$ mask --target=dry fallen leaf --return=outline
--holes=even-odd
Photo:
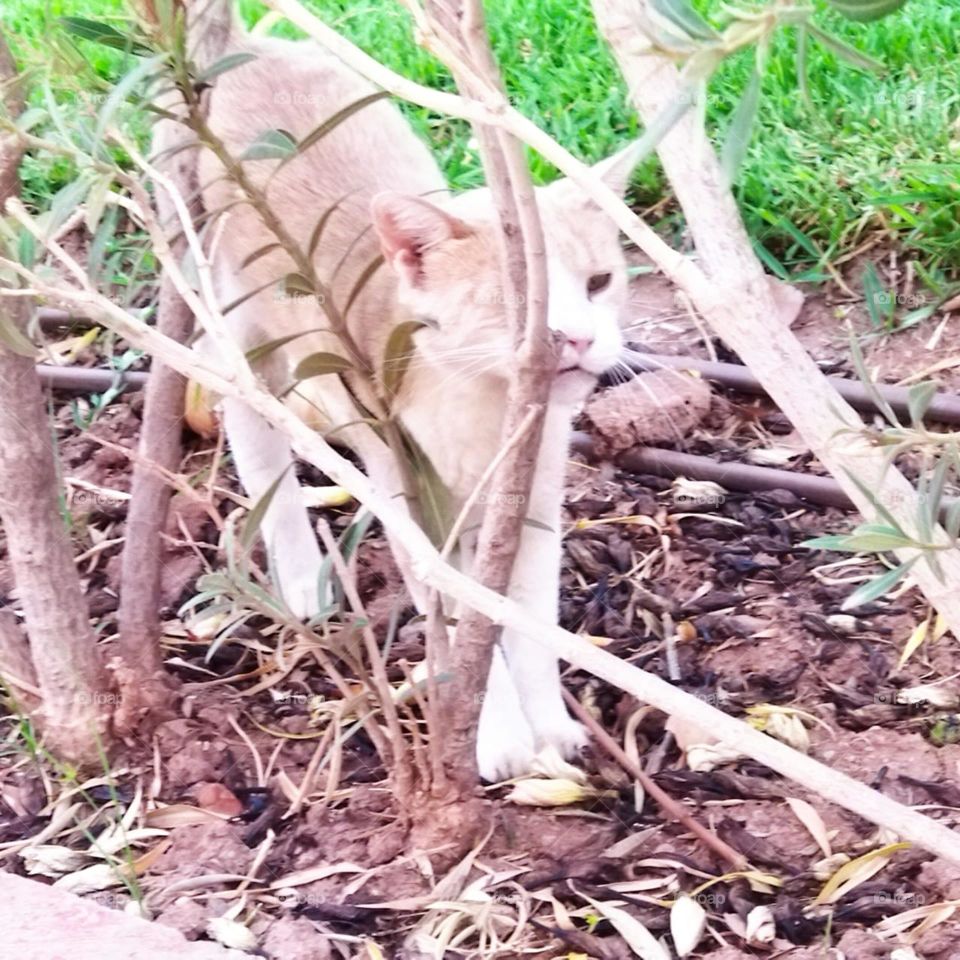
[[[818,845],[826,858],[832,857],[832,849],[826,827],[820,815],[812,805],[802,799],[789,797],[785,799],[794,814],[806,828]]]
[[[511,802],[523,805],[549,807],[564,806],[579,802],[593,794],[576,781],[564,778],[544,779],[535,779],[531,778],[518,781],[506,799]]]
[[[911,843],[899,842],[886,845],[852,860],[845,864],[829,879],[813,902],[816,906],[835,903],[850,891],[874,876],[889,862],[893,854],[910,847]]]
[[[257,949],[257,941],[252,931],[242,923],[225,917],[218,917],[207,920],[207,932],[216,940],[227,947],[248,952]]]
[[[686,895],[682,895],[675,900],[670,913],[670,930],[678,957],[683,958],[687,956],[695,950],[701,940],[706,927],[707,917],[706,912],[700,904]]]
[[[745,935],[747,942],[753,944],[763,944],[772,943],[776,936],[776,926],[774,916],[770,906],[760,905],[751,910],[746,918]]]

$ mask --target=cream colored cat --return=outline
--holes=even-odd
[[[361,110],[276,174],[277,160],[247,161],[245,167],[294,237],[305,247],[321,215],[335,205],[314,260],[341,311],[358,278],[380,251],[386,258],[350,309],[347,320],[353,336],[379,369],[386,336],[403,319],[430,318],[436,326],[416,333],[416,351],[395,409],[452,493],[458,511],[497,452],[514,349],[505,314],[498,266],[495,216],[489,194],[481,188],[452,198],[434,159],[394,105],[382,100]],[[569,182],[561,181],[536,191],[547,242],[550,326],[564,341],[527,514],[536,524],[525,528],[509,594],[546,621],[557,619],[561,546],[561,511],[571,418],[600,375],[617,362],[622,348],[618,320],[626,298],[626,268],[615,226]],[[234,52],[249,51],[257,58],[217,77],[207,94],[211,129],[239,156],[266,130],[280,128],[302,139],[321,122],[373,89],[317,44],[250,37],[232,22],[228,0],[216,0],[192,16],[190,37],[201,67]],[[478,756],[482,776],[491,781],[524,772],[538,749],[551,743],[569,757],[584,741],[584,733],[563,706],[557,661],[537,644],[507,631],[496,653],[480,720]],[[257,499],[283,474],[262,526],[277,586],[288,605],[301,617],[316,611],[321,553],[292,469],[289,442],[243,405],[226,399],[223,412],[229,443],[247,494]],[[232,206],[219,228],[210,228],[218,293],[224,305],[262,287],[227,317],[245,349],[290,334],[325,328],[325,316],[313,298],[290,298],[275,281],[295,268],[285,255],[275,251],[243,266],[249,255],[275,240],[250,205]],[[360,455],[372,480],[403,502],[396,467],[333,375],[303,381],[290,401],[302,416],[323,429],[351,424],[335,433]],[[315,351],[344,351],[332,335],[318,331],[299,338],[271,357],[267,377],[275,390],[289,385],[296,362]],[[215,210],[238,196],[209,150],[203,150],[199,162],[205,208]],[[614,189],[623,189],[632,161],[626,153],[606,162],[601,172]],[[469,568],[472,534],[461,543],[461,564]],[[414,602],[423,603],[423,586],[406,576]],[[401,568],[407,572],[402,546],[393,544]],[[482,504],[465,528],[478,526]]]

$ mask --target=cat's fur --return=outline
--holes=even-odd
[[[514,353],[501,292],[495,215],[486,189],[451,197],[435,161],[395,106],[382,100],[354,115],[269,181],[268,199],[285,226],[305,246],[320,216],[337,203],[316,253],[316,267],[341,309],[362,272],[381,250],[386,257],[348,313],[350,331],[378,369],[387,335],[401,320],[429,316],[438,326],[416,333],[416,356],[405,379],[397,408],[403,423],[429,457],[460,509],[499,448],[507,384]],[[547,246],[550,327],[566,341],[548,413],[527,514],[528,518],[509,594],[547,622],[557,620],[561,554],[561,510],[571,417],[600,374],[617,362],[622,347],[618,321],[626,296],[626,268],[615,226],[568,181],[536,190]],[[302,139],[323,120],[372,91],[370,85],[314,43],[250,37],[232,22],[229,0],[214,0],[199,13],[191,13],[191,39],[201,66],[240,50],[256,54],[255,60],[219,75],[208,93],[210,126],[237,157],[265,130],[281,128]],[[557,661],[534,641],[506,632],[496,653],[480,721],[478,756],[481,774],[490,781],[526,771],[537,749],[551,743],[569,756],[585,739],[563,705]],[[251,498],[259,498],[283,474],[262,526],[279,590],[294,612],[308,616],[317,606],[317,576],[322,557],[295,479],[289,443],[250,410],[228,398],[223,410],[227,436],[242,482]],[[233,205],[220,227],[209,229],[218,293],[224,305],[259,287],[266,287],[227,315],[243,347],[326,326],[323,312],[312,299],[285,296],[272,281],[294,270],[287,256],[275,251],[242,267],[247,256],[275,240],[250,205]],[[304,418],[325,430],[353,422],[335,435],[360,454],[372,479],[402,504],[396,467],[368,427],[356,424],[357,413],[336,376],[304,380],[290,400]],[[316,351],[344,352],[333,336],[319,332],[300,337],[270,358],[268,379],[276,390],[288,384],[296,361]],[[238,196],[210,151],[198,153],[204,208],[214,211]],[[632,162],[626,155],[607,162],[601,172],[611,185],[622,190]],[[247,172],[262,186],[274,171],[276,160],[246,162]],[[423,586],[406,577],[415,602],[423,602]],[[469,565],[470,536],[460,550],[462,564]],[[402,545],[393,544],[401,569],[406,569]],[[476,527],[482,503],[466,527]]]

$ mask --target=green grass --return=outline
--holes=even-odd
[[[763,83],[759,119],[736,188],[750,234],[772,270],[794,273],[848,252],[869,232],[880,226],[896,237],[903,251],[940,275],[957,276],[960,269],[960,9],[956,0],[910,0],[902,12],[873,24],[851,24],[827,11],[819,14],[819,23],[887,66],[880,76],[854,68],[813,44],[809,56],[810,107],[801,98],[796,81],[795,34],[784,30],[774,44]],[[587,0],[487,0],[488,20],[513,102],[580,157],[597,161],[637,135],[639,127],[611,57],[598,39]],[[392,0],[313,0],[312,7],[359,45],[399,71],[425,84],[453,88],[445,69],[413,42],[408,15]],[[122,16],[122,0],[5,0],[0,22],[13,31],[19,54],[30,63],[45,60],[59,14],[106,19]],[[465,124],[409,106],[408,115],[433,144],[453,186],[463,189],[481,182],[480,165]],[[752,67],[752,56],[741,56],[723,66],[711,83],[706,115],[711,132],[720,141]],[[643,207],[661,199],[666,188],[653,158],[637,170],[632,199]],[[67,171],[32,160],[25,174],[30,193],[36,197],[56,189]],[[82,44],[93,71],[105,78],[116,70],[116,55]],[[680,241],[682,222],[668,210],[659,227]],[[535,177],[542,183],[556,174],[544,161],[531,157]],[[254,0],[242,0],[243,13],[251,23],[264,11]],[[716,10],[718,0],[697,0],[701,10]],[[59,64],[76,77],[76,63],[68,60]]]

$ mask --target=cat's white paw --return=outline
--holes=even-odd
[[[575,759],[581,748],[587,745],[589,739],[585,728],[570,716],[562,706],[559,711],[544,711],[531,720],[537,752],[548,746],[553,746],[565,760]]]
[[[327,599],[320,592],[320,575],[322,562],[318,550],[315,560],[293,565],[290,561],[278,561],[276,565],[276,579],[280,595],[291,612],[299,619],[307,620],[319,613]]]
[[[501,662],[495,660],[493,672],[480,713],[477,742],[477,760],[481,777],[488,782],[496,782],[525,774],[530,771],[535,754],[534,736],[505,669],[501,672]]]
[[[533,734],[524,718],[520,717],[520,722],[509,723],[500,718],[486,717],[482,714],[478,731],[477,748],[477,758],[480,775],[483,780],[493,783],[519,776],[529,772],[535,755]]]

